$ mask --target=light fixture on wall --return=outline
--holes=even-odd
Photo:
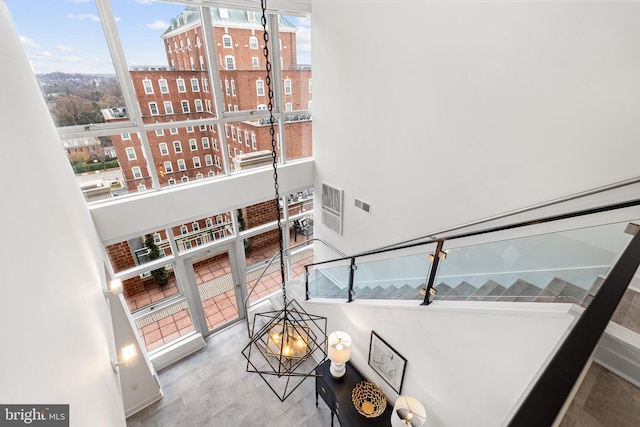
[[[117,360],[112,360],[112,367],[114,372],[118,372],[120,366],[132,367],[136,365],[138,361],[138,354],[137,349],[135,344],[128,344],[130,345],[123,346],[120,350],[119,355]]]
[[[123,291],[123,285],[121,280],[119,279],[112,279],[107,286],[107,289],[103,289],[103,292],[106,298],[109,295],[120,295]]]
[[[330,372],[334,378],[341,378],[346,372],[346,362],[348,362],[351,356],[351,347],[352,341],[350,336],[346,333],[342,331],[334,331],[328,335],[328,357],[331,361]]]
[[[426,411],[423,405],[419,401],[412,397],[406,396],[400,396],[395,403],[391,417],[391,425],[395,427],[407,427],[405,426],[420,427],[426,422]]]
[[[273,114],[273,96],[271,66],[269,55],[269,35],[267,28],[266,0],[261,0],[264,48],[267,75],[265,79],[269,97],[268,108],[272,151],[275,203],[279,241],[280,274],[283,302],[283,309],[260,313],[255,313],[250,341],[241,353],[247,360],[247,372],[258,373],[282,402],[309,376],[317,376],[316,369],[325,359],[327,355],[326,317],[317,316],[307,313],[295,300],[287,301],[285,284],[284,243],[277,166],[277,144],[275,136],[275,118]]]

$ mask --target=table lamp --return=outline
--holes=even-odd
[[[331,361],[330,368],[330,372],[334,378],[340,378],[345,375],[346,369],[345,364],[350,359],[351,353],[351,346],[352,342],[351,338],[347,333],[340,331],[334,331],[328,335],[328,357]]]

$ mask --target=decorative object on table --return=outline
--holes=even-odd
[[[270,42],[267,27],[267,21],[277,26],[278,14],[270,14],[267,18],[266,7],[266,0],[261,0],[264,47],[263,50],[266,61],[266,84],[268,92],[268,106],[272,152],[275,195],[275,213],[277,220],[279,243],[280,276],[283,301],[283,309],[255,314],[251,334],[250,341],[241,353],[247,360],[247,372],[258,373],[282,402],[309,376],[317,376],[316,369],[327,355],[326,317],[317,316],[307,313],[295,300],[287,301],[285,284],[284,247],[281,206],[277,168],[277,147],[275,125],[276,120],[273,114],[274,99],[272,85],[271,65],[269,53],[269,47],[277,48],[277,43]]]
[[[378,375],[380,375],[399,395],[401,391],[406,364],[406,359],[402,356],[385,341],[372,330],[371,335],[368,363]]]
[[[352,392],[352,399],[354,406],[359,413],[368,418],[374,418],[379,416],[385,411],[387,404],[386,398],[381,389],[375,383],[368,381],[362,381],[355,386]]]
[[[412,397],[406,396],[400,396],[396,401],[393,409],[393,413],[391,417],[391,423],[393,427],[407,427],[405,426],[420,427],[426,422],[426,411],[423,405],[419,401]]]
[[[352,341],[350,336],[346,332],[340,331],[334,331],[328,335],[328,357],[331,361],[330,372],[334,378],[341,378],[346,372],[345,364],[349,361],[351,354],[351,347]]]

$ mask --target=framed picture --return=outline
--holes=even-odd
[[[372,330],[371,334],[369,354],[368,364],[373,368],[375,372],[379,375],[400,395],[406,366],[406,359],[397,352],[385,341]]]

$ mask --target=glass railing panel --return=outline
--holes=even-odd
[[[440,264],[434,286],[438,292],[434,299],[447,300],[489,300],[512,301],[563,302],[580,304],[594,294],[610,268],[629,241],[630,235],[624,233],[628,221],[537,235],[468,246],[460,246],[465,243],[459,240],[445,241],[444,250],[448,255]]]
[[[421,300],[425,297],[420,290],[425,288],[430,264],[428,257],[435,250],[435,244],[410,249],[408,253],[407,249],[400,253],[396,251],[356,258],[356,268],[354,276],[354,299],[402,299]]]
[[[348,299],[348,291],[351,261],[348,259],[346,260],[340,260],[325,264],[309,266],[308,289],[310,298],[318,297],[323,298],[333,298]]]

